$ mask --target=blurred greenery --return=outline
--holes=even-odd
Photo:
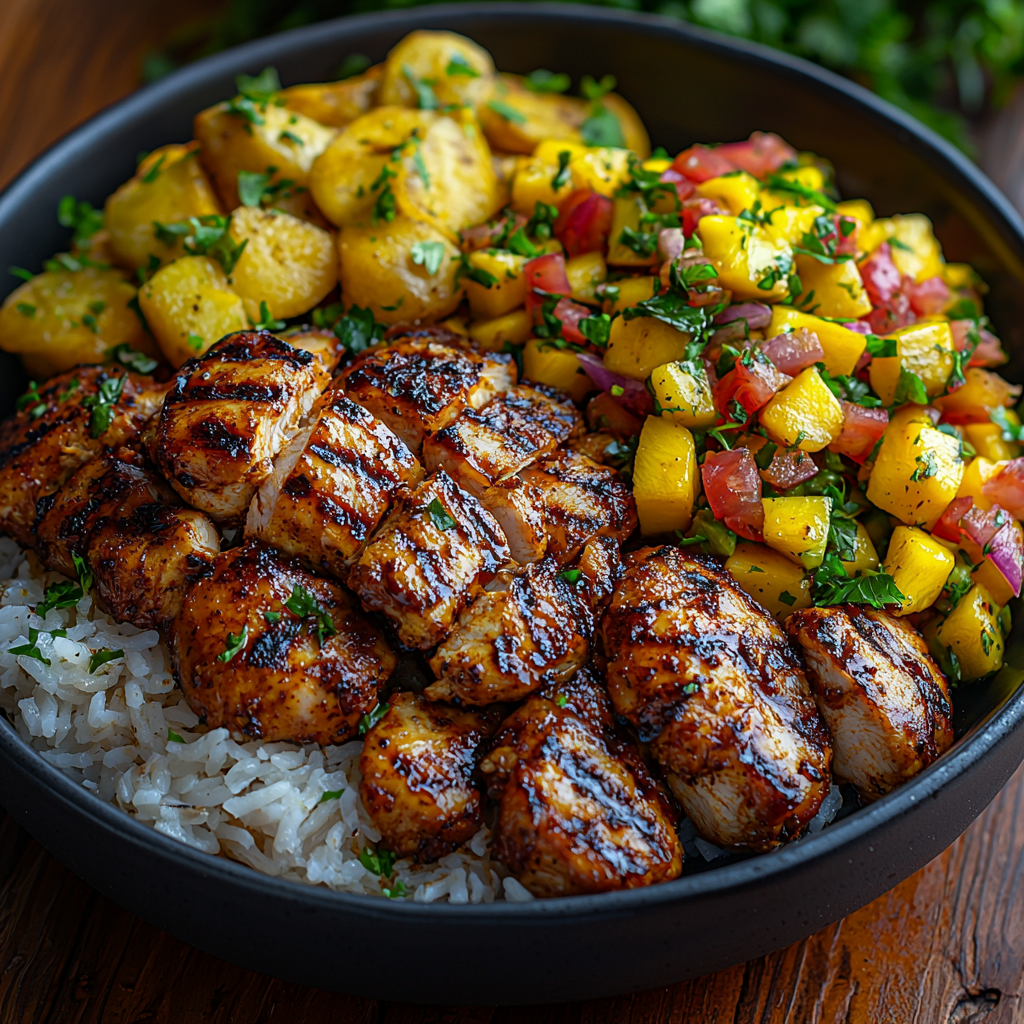
[[[855,79],[911,113],[968,152],[972,152],[970,125],[1007,100],[1015,83],[1024,75],[1024,0],[605,0],[605,6],[654,12],[769,45],[809,59]],[[181,31],[161,51],[147,55],[143,75],[148,81],[157,78],[184,62],[255,37],[349,13],[413,6],[432,0],[228,0],[218,13]]]

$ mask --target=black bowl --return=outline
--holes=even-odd
[[[529,903],[464,906],[422,905],[335,893],[266,877],[230,861],[198,853],[141,825],[81,788],[36,755],[6,722],[0,724],[0,801],[43,845],[109,898],[195,946],[249,968],[320,988],[403,1001],[498,1004],[581,999],[658,986],[726,967],[798,940],[880,895],[945,849],[985,807],[1024,758],[1024,694],[1018,688],[1024,673],[1008,667],[992,681],[956,691],[958,742],[939,762],[893,794],[795,845],[643,890]],[[90,121],[48,151],[0,197],[0,264],[35,268],[68,241],[53,219],[59,197],[69,192],[98,204],[132,173],[138,152],[191,137],[192,114],[231,93],[233,76],[275,64],[285,84],[329,79],[345,54],[358,51],[378,60],[409,30],[424,27],[460,31],[489,48],[501,69],[524,72],[540,66],[579,75],[612,72],[649,126],[653,140],[673,153],[694,141],[740,139],[756,129],[771,130],[834,161],[844,195],[870,198],[880,213],[923,211],[932,218],[949,259],[973,263],[992,287],[988,305],[997,329],[1019,359],[1024,352],[1024,224],[997,189],[964,157],[921,125],[854,84],[801,61],[654,17],[576,6],[493,3],[433,7],[337,20],[262,40],[203,61],[141,91]],[[25,376],[8,356],[0,373],[0,412],[8,414]],[[1018,628],[1010,644],[1010,663],[1023,665],[1024,628]]]

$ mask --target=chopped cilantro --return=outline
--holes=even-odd
[[[565,73],[556,73],[543,69],[536,69],[526,76],[524,83],[529,90],[536,93],[563,93],[568,89],[571,83],[570,77]]]
[[[358,735],[364,736],[381,720],[388,710],[388,704],[378,704],[372,711],[361,716],[358,728]]]
[[[83,407],[91,409],[89,427],[91,439],[99,439],[110,426],[115,405],[121,397],[128,375],[107,376],[99,381],[97,392],[86,396],[82,401]]]
[[[582,570],[578,569],[568,569],[558,573],[558,578],[570,584],[574,584],[578,583],[582,576]]]
[[[75,606],[84,597],[84,591],[80,583],[72,580],[65,580],[49,584],[46,588],[43,600],[36,606],[35,613],[42,618],[46,616],[49,610],[66,608]]]
[[[237,189],[241,203],[249,207],[259,207],[264,194],[273,177],[272,173],[264,173],[240,170],[237,179]]]
[[[445,254],[445,248],[444,243],[437,241],[418,241],[411,246],[410,253],[414,265],[422,265],[430,276],[435,276],[440,270]]]
[[[26,317],[33,318],[37,311],[37,307],[32,304],[24,302],[18,302],[15,307],[18,313]]]
[[[286,608],[301,619],[312,617],[316,620],[315,630],[317,635],[318,644],[322,645],[324,638],[337,634],[337,630],[331,614],[317,599],[311,592],[301,585],[297,584],[293,586],[292,594],[285,603]]]
[[[452,517],[438,498],[434,498],[428,505],[426,510],[433,525],[440,530],[446,532],[456,527],[457,523],[456,519]]]
[[[893,406],[898,406],[908,401],[920,405],[928,405],[927,391],[923,382],[919,376],[901,365],[899,380],[898,380],[893,402]]]
[[[556,192],[571,181],[571,173],[569,167],[572,155],[570,151],[565,150],[558,153],[558,169],[551,182],[552,190]]]
[[[259,317],[259,321],[252,324],[254,330],[261,331],[277,331],[282,330],[285,326],[285,321],[273,318],[270,314],[266,301],[265,300],[260,302]]]
[[[72,561],[77,574],[78,581],[84,592],[87,592],[92,589],[94,582],[93,574],[84,558],[72,551]]]
[[[464,277],[488,289],[499,283],[499,279],[494,275],[480,267],[475,266],[470,263],[467,254],[461,254],[459,265],[456,271],[455,279],[456,285]]]
[[[422,110],[436,110],[440,104],[431,86],[427,81],[420,79],[409,65],[405,64],[402,69],[404,76],[412,88],[416,96],[418,108]]]
[[[119,658],[124,658],[124,651],[120,649],[113,650],[104,648],[92,653],[89,663],[89,674],[94,674],[101,666]]]
[[[85,243],[103,227],[103,211],[95,208],[88,202],[77,200],[71,195],[66,195],[59,201],[57,219],[61,226],[73,229],[72,241],[76,245],[81,245]]]
[[[160,173],[166,158],[166,153],[160,156],[149,170],[141,177],[141,181],[146,184],[151,184],[156,181]]]
[[[168,727],[168,742],[184,743],[184,738],[178,733],[172,729]]]
[[[488,108],[506,120],[513,124],[522,125],[527,122],[527,118],[521,113],[513,107],[506,103],[499,100],[490,100],[487,104]]]
[[[1004,441],[1015,442],[1024,441],[1024,426],[1012,422],[1009,418],[1005,409],[1001,406],[997,406],[989,411],[990,420],[1002,430],[1001,436]]]
[[[338,799],[346,791],[343,789],[327,791],[325,791],[321,796],[319,803],[325,803],[332,800]]]
[[[39,634],[39,630],[29,626],[28,643],[8,648],[8,653],[18,656],[25,656],[39,661],[48,666],[52,663],[42,655],[37,643]]]
[[[346,314],[336,321],[332,329],[343,345],[352,354],[358,353],[382,339],[386,329],[385,325],[376,322],[371,310],[352,305]]]
[[[158,367],[158,362],[145,354],[132,349],[128,343],[121,343],[110,350],[110,355],[113,360],[130,369],[142,374],[148,374]]]
[[[565,708],[569,703],[569,699],[566,695],[562,694],[558,694],[555,698],[555,702],[557,706],[561,708]]]
[[[13,276],[27,282],[33,281],[34,276],[31,272],[22,268],[14,266],[10,266],[7,271]]]
[[[225,648],[223,652],[217,656],[217,660],[222,663],[228,663],[245,648],[248,638],[248,626],[246,623],[239,634],[228,633]]]
[[[815,571],[813,579],[813,593],[815,605],[821,607],[849,603],[864,603],[876,608],[901,602],[904,598],[891,576],[883,571],[865,573],[854,578],[849,575],[838,556],[833,552],[827,552],[821,566]]]
[[[577,330],[592,344],[598,348],[606,348],[610,338],[611,318],[608,314],[602,313],[580,319],[577,324]]]
[[[229,232],[231,217],[212,214],[175,222],[165,223],[154,221],[155,234],[158,240],[169,246],[174,245],[180,239],[186,252],[192,255],[206,255],[218,261],[226,274],[230,275],[247,245],[248,238],[236,244]]]
[[[371,65],[371,59],[366,55],[357,53],[348,55],[339,66],[336,72],[335,78],[339,81],[345,80],[359,75],[366,71]]]
[[[472,78],[476,78],[480,77],[480,72],[473,68],[462,54],[456,52],[450,58],[446,68],[446,74],[449,76],[462,76]]]

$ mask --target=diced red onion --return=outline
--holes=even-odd
[[[764,512],[761,500],[762,482],[755,462],[749,450],[741,447],[730,451],[707,452],[701,471],[703,487],[713,514],[735,532],[750,540],[762,540]]]
[[[685,241],[682,228],[664,228],[659,232],[658,247],[658,256],[661,261],[672,261],[679,257],[684,249]]]
[[[715,317],[714,323],[721,325],[744,319],[751,330],[758,330],[768,326],[771,321],[772,315],[771,308],[765,304],[754,302],[748,302],[729,306]]]
[[[762,344],[761,349],[777,368],[784,373],[793,376],[816,363],[824,360],[824,352],[817,334],[803,327],[795,331],[778,335]]]
[[[653,401],[644,383],[607,370],[601,357],[590,353],[577,353],[577,358],[586,373],[600,390],[608,392],[615,401],[641,418],[653,412]]]
[[[1000,571],[1013,591],[1015,596],[1020,596],[1024,571],[1021,564],[1024,559],[1024,548],[1022,548],[1021,533],[1015,523],[1011,522],[1004,526],[989,542],[986,555]]]
[[[788,450],[780,447],[775,453],[767,469],[761,471],[762,478],[777,490],[787,490],[809,479],[817,474],[819,468],[812,457],[807,453],[797,450]]]

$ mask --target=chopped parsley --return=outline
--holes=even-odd
[[[142,352],[132,349],[128,343],[121,343],[110,350],[110,356],[113,360],[130,369],[142,374],[148,374],[157,368],[158,362]]]
[[[352,305],[347,313],[335,322],[333,330],[345,348],[352,354],[359,353],[383,338],[386,326],[376,322],[371,310]]]
[[[30,318],[34,317],[37,311],[37,307],[32,304],[24,302],[18,302],[15,307],[18,313],[26,317]]]
[[[569,87],[572,81],[567,73],[555,73],[545,69],[536,69],[526,76],[524,83],[527,89],[536,93],[564,93]]]
[[[909,401],[919,405],[928,405],[927,391],[923,382],[919,376],[901,365],[899,378],[895,392],[893,406],[899,406]]]
[[[405,64],[402,69],[404,76],[412,88],[416,96],[418,108],[422,110],[436,110],[439,106],[439,102],[428,80],[420,79],[409,65]]]
[[[836,213],[836,203],[821,191],[809,187],[797,181],[792,181],[777,174],[769,174],[766,181],[766,187],[772,191],[792,196],[820,206],[828,213]]]
[[[252,324],[254,330],[261,331],[275,331],[282,330],[285,326],[285,321],[276,319],[271,316],[265,300],[260,302],[259,317],[259,321]]]
[[[446,510],[444,506],[438,498],[434,498],[428,505],[426,510],[433,525],[441,531],[446,532],[456,527],[457,523],[456,519]]]
[[[378,704],[373,710],[361,716],[358,728],[358,735],[365,736],[384,716],[388,709],[388,704]]]
[[[35,613],[43,619],[51,609],[61,609],[75,606],[84,596],[84,591],[80,583],[72,580],[64,580],[49,584],[46,588],[43,600],[36,606]]]
[[[285,603],[286,608],[301,619],[312,617],[316,620],[315,630],[317,635],[318,644],[322,645],[324,638],[335,635],[337,630],[330,612],[323,606],[311,592],[301,585],[295,584],[291,595]]]
[[[920,482],[929,479],[937,474],[938,470],[938,466],[936,456],[933,451],[929,450],[915,457],[917,466],[910,478],[912,482]]]
[[[206,255],[216,260],[227,275],[231,275],[247,244],[248,238],[236,244],[229,232],[231,217],[212,214],[175,222],[165,223],[154,221],[154,230],[157,239],[168,246],[174,245],[180,240],[186,252],[192,255]]]
[[[487,104],[488,108],[510,123],[518,125],[526,124],[527,118],[520,112],[508,104],[499,100],[490,100]]]
[[[86,396],[82,401],[83,407],[91,409],[89,425],[90,436],[93,440],[100,438],[110,426],[113,415],[114,407],[121,397],[128,376],[123,374],[118,376],[108,376],[99,381],[97,392]]]
[[[38,646],[39,630],[33,627],[29,627],[28,643],[8,648],[8,653],[18,656],[25,656],[39,661],[48,666],[51,664],[50,660],[43,656]]]
[[[480,72],[473,68],[462,54],[456,52],[450,58],[446,68],[446,74],[449,76],[462,76],[470,78],[476,78],[480,77]]]
[[[499,283],[499,278],[482,268],[471,264],[467,255],[462,254],[455,276],[456,285],[464,277],[488,289]]]
[[[865,573],[855,577],[850,576],[839,557],[833,552],[827,552],[822,564],[814,573],[812,591],[815,605],[821,607],[850,603],[862,603],[877,608],[901,602],[904,597],[889,574],[883,571]]]
[[[146,184],[151,184],[155,182],[159,176],[163,165],[166,159],[166,152],[157,159],[153,165],[145,174],[141,176],[141,181]]]
[[[580,89],[584,97],[591,101],[589,115],[580,128],[581,137],[588,146],[619,148],[625,148],[625,140],[621,125],[617,117],[603,103],[603,97],[615,88],[616,80],[613,75],[606,75],[598,82],[588,75],[582,78]]]
[[[608,314],[602,313],[580,319],[577,324],[577,328],[584,337],[597,348],[606,348],[610,339],[611,319]]]
[[[343,789],[327,791],[325,791],[321,796],[319,803],[322,804],[339,798],[346,791]]]
[[[445,248],[444,243],[437,241],[418,241],[411,246],[410,253],[414,265],[422,265],[430,276],[434,276],[439,272],[445,256]]]
[[[375,850],[367,847],[360,851],[358,859],[367,870],[384,878],[390,878],[393,874],[394,866],[398,858],[397,854],[382,845],[378,845]]]
[[[791,607],[795,604],[797,598],[787,591],[782,591],[779,595],[779,600]]]
[[[57,219],[61,226],[73,229],[72,241],[76,245],[82,245],[103,228],[103,211],[95,208],[88,202],[77,200],[71,195],[65,195],[58,204]]]
[[[989,411],[990,420],[1001,429],[1001,436],[1004,441],[1013,442],[1019,442],[1024,441],[1024,425],[1012,423],[1007,414],[1006,409],[1001,406],[997,406]]]
[[[168,742],[183,743],[185,742],[183,737],[179,733],[168,727]]]
[[[226,644],[224,651],[217,656],[217,660],[222,663],[228,663],[245,648],[248,638],[248,626],[246,623],[239,634],[228,633]]]
[[[33,280],[35,275],[31,272],[23,268],[12,266],[7,269],[11,275],[24,281],[29,282]]]
[[[582,577],[582,570],[577,568],[575,569],[569,569],[558,573],[558,578],[569,584],[573,585],[577,584]]]
[[[571,173],[569,166],[572,156],[571,151],[566,150],[558,152],[558,169],[551,182],[553,192],[558,192],[562,187],[570,182],[571,178]]]
[[[103,648],[92,653],[89,663],[89,674],[94,674],[101,666],[119,658],[124,658],[124,651],[120,649],[115,650]]]
[[[566,695],[562,694],[558,694],[555,698],[555,704],[561,708],[565,708],[569,703],[569,699]]]

